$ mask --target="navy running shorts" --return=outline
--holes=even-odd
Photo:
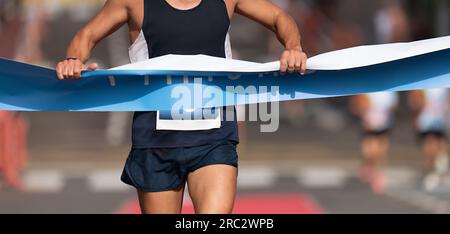
[[[225,141],[201,146],[191,147],[167,148],[137,149],[132,149],[126,162],[121,179],[125,183],[130,185],[143,192],[159,192],[175,190],[186,184],[188,174],[206,166],[215,165],[229,165],[237,168],[238,164],[237,143],[230,141]]]

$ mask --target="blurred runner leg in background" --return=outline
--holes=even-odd
[[[361,119],[364,135],[361,145],[361,149],[363,157],[363,161],[360,172],[361,181],[369,183],[373,191],[380,194],[386,190],[386,180],[382,171],[382,167],[387,157],[390,146],[389,134],[394,122],[394,111],[397,107],[399,102],[398,94],[386,92],[356,96],[351,99],[351,108],[354,114],[358,115]],[[409,24],[409,19],[400,1],[383,1],[380,6],[379,10],[375,14],[373,19],[376,39],[376,43],[388,43],[404,41],[410,39]]]
[[[449,111],[449,93],[447,89],[434,89],[436,90],[415,91],[410,93],[409,97],[410,105],[415,115],[415,124],[420,140],[421,140],[422,152],[424,156],[424,164],[425,174],[423,178],[423,185],[426,190],[429,191],[436,189],[441,183],[444,176],[448,173],[449,167],[448,151],[446,135],[446,127]]]
[[[422,152],[424,159],[424,171],[422,185],[425,190],[430,191],[438,188],[442,184],[443,176],[447,174],[448,168],[448,151],[446,135],[446,129],[449,107],[449,95],[448,90],[441,89],[436,90],[416,91],[410,92],[408,97],[410,107],[413,112],[414,122],[415,128],[419,136],[421,142]],[[444,0],[442,1],[436,1],[436,13],[425,12],[422,8],[430,7],[431,2],[427,1],[418,1],[413,4],[413,13],[415,17],[411,18],[413,23],[410,26],[414,40],[425,39],[433,37],[433,31],[436,30],[438,35],[447,35],[450,29],[448,26],[450,23],[448,13],[442,13],[448,10],[449,2]],[[430,22],[436,21],[435,28],[430,27]],[[429,17],[432,13],[434,17]]]
[[[351,111],[361,119],[361,123],[364,134],[361,145],[361,150],[363,157],[363,161],[360,170],[360,176],[362,181],[368,183],[374,192],[379,193],[384,192],[386,184],[384,176],[382,172],[382,167],[387,157],[390,146],[389,139],[389,134],[393,126],[394,112],[398,104],[398,94],[394,93],[385,92],[381,93],[377,93],[364,95],[354,96],[351,101]]]

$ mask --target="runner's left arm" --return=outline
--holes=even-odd
[[[115,31],[128,22],[129,16],[129,0],[108,0],[98,14],[85,26],[78,32],[70,44],[69,48],[67,50],[67,59],[59,62],[56,68],[58,78],[62,80],[67,79],[80,79],[82,70],[94,70],[99,66],[95,63],[85,67],[85,64],[88,60],[94,47],[103,39]]]
[[[306,71],[307,56],[304,52],[301,45],[301,38],[298,26],[292,17],[288,15],[285,11],[268,0],[235,0],[235,9],[236,13],[243,15],[260,23],[276,33],[279,40],[285,47],[285,49],[280,58],[281,72],[287,72],[291,73],[296,72],[301,72],[303,75]]]

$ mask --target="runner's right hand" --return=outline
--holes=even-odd
[[[98,69],[98,64],[94,63],[88,66],[84,65],[81,60],[77,59],[67,59],[58,63],[56,69],[57,75],[59,80],[78,79],[82,78],[81,77],[81,72],[84,71],[90,71]]]

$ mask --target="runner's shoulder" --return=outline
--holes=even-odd
[[[141,13],[144,6],[144,0],[116,0],[114,1],[118,1],[123,5],[121,6],[126,8],[128,12],[132,15],[138,15]]]
[[[142,0],[107,0],[106,3],[106,5],[110,5],[111,6],[123,8],[130,9],[138,3],[138,2],[142,2]]]

